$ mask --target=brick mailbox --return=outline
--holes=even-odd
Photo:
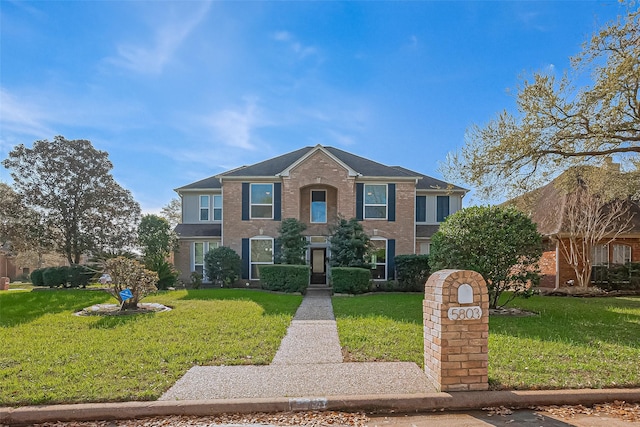
[[[486,283],[480,274],[470,270],[440,270],[429,277],[425,287],[425,298],[423,302],[425,372],[438,391],[475,391],[488,389],[488,295]]]

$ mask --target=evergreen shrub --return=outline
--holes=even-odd
[[[333,267],[331,270],[331,278],[333,290],[334,293],[360,294],[370,291],[371,273],[369,269],[354,267]]]
[[[259,267],[260,279],[263,289],[286,292],[299,292],[304,293],[309,283],[310,275],[310,268],[306,265],[297,265],[275,264],[273,265],[262,265]]]

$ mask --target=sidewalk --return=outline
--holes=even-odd
[[[271,364],[267,366],[197,366],[192,368],[158,400],[164,401],[179,400],[279,398],[290,398],[316,396],[344,396],[410,394],[430,393],[435,391],[429,384],[425,373],[414,363],[405,362],[343,363],[341,349],[329,291],[314,290],[306,295],[297,311]]]

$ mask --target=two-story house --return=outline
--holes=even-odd
[[[204,256],[210,249],[223,245],[235,250],[242,258],[242,279],[245,284],[259,279],[259,265],[273,263],[274,241],[278,236],[282,219],[295,218],[307,225],[306,234],[309,244],[307,260],[312,269],[313,282],[326,283],[330,256],[330,228],[338,217],[359,219],[376,249],[372,271],[375,280],[389,280],[394,278],[394,257],[398,254],[428,253],[431,237],[445,218],[461,208],[467,190],[401,167],[384,165],[333,147],[317,146],[303,148],[262,162],[228,171],[176,189],[182,201],[182,223],[175,228],[179,238],[179,249],[173,258],[183,280],[188,281],[191,271],[204,272]]]

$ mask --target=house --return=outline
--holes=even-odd
[[[544,251],[540,261],[542,277],[540,287],[559,287],[578,283],[574,268],[567,258],[562,246],[569,248],[569,239],[571,227],[570,222],[574,223],[573,230],[581,229],[572,218],[570,193],[562,190],[562,178],[567,179],[564,173],[550,183],[507,203],[511,204],[528,213],[533,221],[537,224],[538,231],[543,235]],[[630,202],[624,206],[630,216],[630,221],[624,231],[616,236],[606,234],[601,241],[596,244],[586,256],[594,267],[598,266],[621,265],[631,262],[640,262],[640,204]],[[574,255],[577,260],[581,259],[582,255],[578,249]],[[587,214],[583,212],[576,212],[578,218]]]
[[[223,245],[235,250],[242,258],[242,279],[245,284],[259,280],[259,265],[273,263],[274,244],[282,219],[295,218],[307,225],[306,235],[309,243],[307,262],[312,268],[312,280],[316,283],[326,283],[330,256],[330,227],[338,217],[359,219],[378,252],[372,272],[375,280],[389,280],[394,278],[394,256],[398,254],[424,254],[429,252],[430,239],[447,216],[462,208],[462,199],[468,190],[401,167],[385,165],[333,147],[319,145],[303,148],[255,164],[234,169],[175,189],[182,201],[182,221],[175,230],[179,237],[179,248],[175,255],[175,266],[181,273],[181,279],[188,282],[191,271],[204,272],[204,255],[211,249]]]

